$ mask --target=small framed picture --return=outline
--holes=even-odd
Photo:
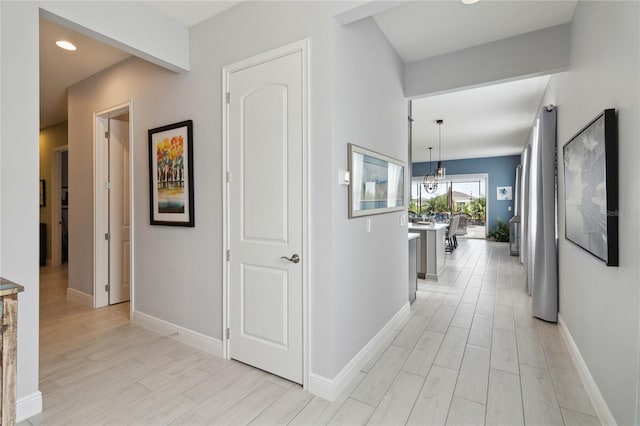
[[[46,205],[46,183],[44,179],[40,179],[39,195],[39,199],[40,207],[45,207]]]
[[[194,227],[193,151],[193,125],[191,120],[188,120],[148,130],[149,148],[150,215],[150,224],[155,225],[161,225]]]
[[[504,186],[502,187],[497,187],[497,200],[512,200],[512,186]]]

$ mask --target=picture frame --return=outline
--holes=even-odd
[[[348,217],[350,218],[387,213],[406,209],[405,196],[405,173],[406,163],[396,159],[353,144],[348,144],[348,158],[350,182],[348,202]]]
[[[150,225],[180,226],[195,227],[194,210],[193,148],[193,123],[191,119],[148,130],[149,156],[150,212]]]
[[[501,187],[497,187],[497,200],[504,201],[502,200],[507,201],[512,200],[513,194],[512,190],[512,186],[503,186]]]
[[[565,238],[604,262],[608,266],[618,266],[618,147],[616,114],[615,109],[606,109],[590,122],[563,146],[564,195],[565,207]]]
[[[46,183],[44,179],[40,179],[39,192],[39,203],[40,207],[45,207],[46,205]]]

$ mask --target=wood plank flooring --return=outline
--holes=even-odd
[[[41,268],[40,363],[40,386],[44,400],[44,412],[20,423],[23,425],[115,425],[136,424],[159,425],[251,424],[258,425],[348,425],[365,424],[380,425],[425,424],[452,425],[553,425],[600,424],[556,325],[531,318],[530,301],[524,289],[522,267],[508,253],[508,244],[466,239],[452,255],[447,255],[447,268],[440,282],[420,281],[417,298],[411,308],[411,315],[386,337],[384,346],[380,348],[339,398],[332,402],[314,397],[295,384],[237,362],[221,359],[129,323],[129,304],[125,304],[94,310],[66,300],[66,268]]]

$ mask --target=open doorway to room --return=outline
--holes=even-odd
[[[47,265],[40,268],[40,358],[42,373],[41,379],[46,380],[47,365],[63,353],[97,332],[119,327],[130,322],[130,303],[125,303],[104,309],[94,309],[94,294],[88,281],[86,289],[71,287],[68,279],[77,265],[90,268],[92,263],[78,257],[80,253],[73,249],[73,243],[83,239],[91,246],[94,236],[89,232],[74,232],[74,221],[94,221],[77,212],[78,203],[93,203],[92,197],[82,197],[77,191],[82,182],[76,181],[74,171],[81,167],[87,167],[86,163],[79,164],[74,152],[75,146],[71,143],[75,130],[82,119],[76,116],[70,118],[68,108],[68,88],[130,57],[130,55],[67,28],[41,16],[39,23],[40,89],[40,145],[41,179],[45,181],[45,206],[41,207],[40,221],[47,224]],[[55,44],[60,40],[72,42],[77,47],[75,51],[63,50]],[[127,116],[120,115],[120,121],[128,121]],[[93,126],[90,119],[81,125]],[[45,395],[48,389],[43,385]],[[88,259],[93,258],[89,252]]]
[[[86,220],[73,211],[81,202],[91,202],[78,195],[78,183],[73,181],[73,173],[68,173],[85,165],[74,164],[74,153],[69,151],[68,138],[79,124],[79,118],[69,121],[68,100],[68,88],[95,74],[128,58],[129,54],[92,39],[51,20],[54,16],[42,15],[39,21],[40,91],[40,145],[41,179],[45,181],[46,195],[46,206],[41,208],[41,223],[45,224],[47,266],[54,268],[66,268],[71,269],[80,262],[86,264],[86,259],[73,258],[79,253],[69,249],[73,239],[90,239],[93,235],[83,232],[71,235],[75,225],[69,221],[76,219]],[[83,304],[93,307],[93,293],[88,289],[70,288],[67,281],[67,296]],[[69,42],[73,46],[64,48],[57,43],[63,41]]]
[[[436,222],[447,222],[450,214],[461,214],[454,237],[469,238],[485,238],[511,219],[516,211],[513,196],[498,198],[496,192],[498,187],[517,189],[515,178],[515,170],[521,159],[522,150],[530,134],[530,130],[550,76],[540,76],[517,80],[461,89],[412,100],[412,181],[410,214],[433,215]],[[429,193],[422,185],[423,180],[428,183]]]
[[[411,198],[409,212],[416,215],[430,222],[444,221],[448,220],[448,215],[452,214],[461,216],[458,228],[457,236],[464,238],[474,238],[485,239],[487,234],[487,217],[488,211],[486,191],[488,176],[484,174],[471,174],[467,175],[451,175],[439,184],[437,189],[432,193],[427,192],[424,187],[422,177],[412,179],[411,186]]]
[[[94,179],[95,185],[94,224],[95,228],[94,251],[94,308],[126,302],[130,301],[132,277],[132,217],[131,213],[132,161],[130,151],[131,129],[130,124],[131,104],[127,103],[95,114],[95,160]]]

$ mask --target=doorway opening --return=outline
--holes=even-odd
[[[95,193],[94,200],[94,308],[131,301],[132,296],[133,258],[132,217],[133,158],[130,152],[130,142],[132,138],[131,114],[132,110],[131,101],[94,114],[95,129],[94,142],[94,151],[95,155],[94,170]]]

